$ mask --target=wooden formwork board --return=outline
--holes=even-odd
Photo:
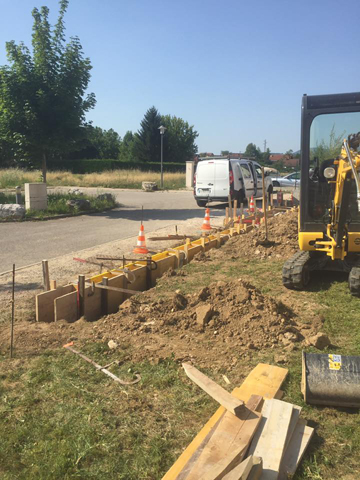
[[[174,250],[187,253],[187,259],[183,261],[188,264],[200,251],[207,251],[218,246],[218,235],[220,239],[220,245],[226,242],[227,238],[252,230],[253,226],[240,223],[229,229],[224,230],[215,235],[210,235],[174,248],[172,251],[167,251],[154,255],[150,258],[157,263],[157,269],[152,270],[150,275],[144,259],[124,266],[135,275],[135,281],[130,283],[125,274],[118,272],[122,267],[91,277],[90,281],[95,283],[102,282],[103,278],[108,278],[108,285],[119,288],[125,288],[136,291],[143,291],[154,285],[155,281],[159,278],[170,268],[178,268],[178,259]],[[55,321],[63,318],[69,321],[75,321],[78,315],[77,290],[75,285],[69,285],[37,295],[36,300],[36,321]],[[84,314],[90,321],[99,318],[102,313],[100,288],[93,290],[88,286],[85,290],[85,307]],[[129,295],[122,292],[109,291],[107,295],[108,313],[116,312],[118,307]],[[266,215],[272,215],[274,211],[269,211]]]
[[[55,299],[71,292],[75,290],[75,287],[72,285],[68,285],[59,287],[54,290],[52,290],[36,295],[36,321],[47,322],[52,322],[55,320],[54,311],[54,301]]]
[[[77,290],[72,292],[65,295],[55,299],[53,309],[54,307],[54,317],[55,321],[64,320],[69,322],[73,322],[77,320],[78,316],[77,295]]]

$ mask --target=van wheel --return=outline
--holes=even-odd
[[[196,201],[198,206],[202,208],[206,207],[207,203],[207,201],[202,200],[198,200]]]

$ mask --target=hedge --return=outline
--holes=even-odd
[[[102,172],[108,170],[117,170],[134,169],[144,171],[160,172],[161,168],[160,162],[151,162],[143,163],[127,162],[118,160],[104,159],[91,159],[69,160],[58,160],[50,159],[47,163],[48,170],[53,171],[58,170],[65,171],[69,171],[73,173],[78,173],[82,174],[87,173]],[[185,172],[186,163],[170,163],[164,162],[164,172]]]

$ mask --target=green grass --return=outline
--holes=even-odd
[[[30,219],[32,218],[41,219],[58,215],[75,215],[81,212],[92,211],[103,211],[107,209],[114,208],[116,205],[115,197],[112,196],[111,199],[101,199],[94,196],[90,196],[84,195],[80,196],[72,194],[49,193],[48,196],[48,206],[46,210],[27,210],[25,214],[25,218]],[[80,200],[78,199],[89,200],[90,204],[89,208],[80,208],[76,207],[72,208],[67,205],[67,201],[72,200]],[[0,192],[0,203],[15,203],[15,195]]]
[[[132,386],[122,387],[73,354],[60,349],[46,352],[38,356],[12,362],[3,358],[0,362],[0,437],[2,441],[0,452],[0,477],[6,479],[103,479],[114,478],[130,480],[140,479],[153,480],[160,479],[216,408],[216,404],[187,380],[180,366],[171,357],[155,365],[145,362],[134,364],[130,361],[132,348],[129,343],[116,351],[110,350],[103,342],[77,346],[80,350],[102,365],[117,359],[122,362],[119,367],[111,367],[113,373],[124,379],[132,379],[132,371],[141,373],[141,382]],[[305,404],[300,390],[301,374],[301,350],[297,349],[288,354],[289,375],[283,387],[285,400],[301,406],[303,411],[302,415],[316,431],[294,480],[314,480],[359,479],[360,447],[359,410],[354,409],[316,407]],[[338,354],[360,354],[360,300],[350,296],[345,276],[327,273],[315,274],[309,292],[287,292],[296,300],[317,305],[310,315],[322,315],[324,320],[322,330],[329,334]],[[193,292],[217,279],[232,279],[241,277],[251,282],[264,293],[276,296],[286,293],[281,285],[282,261],[240,258],[227,260],[220,265],[213,262],[194,262],[183,267],[186,276],[163,277],[156,290],[160,296],[179,287],[185,294]],[[246,373],[260,361],[274,363],[274,349],[253,353],[249,360],[240,359],[239,368],[231,371],[232,384],[240,384]],[[216,380],[220,381],[220,371],[215,374],[211,369],[207,372]],[[309,321],[304,304],[303,321]]]
[[[0,434],[2,441],[0,452],[0,473],[2,479],[61,479],[116,478],[130,480],[158,478],[175,459],[190,437],[195,434],[206,416],[210,416],[216,407],[214,403],[203,395],[187,381],[179,366],[171,358],[153,366],[147,362],[134,365],[128,362],[110,370],[121,378],[130,380],[129,368],[141,374],[141,382],[125,389],[130,396],[125,395],[123,388],[80,358],[69,352],[63,350],[45,353],[15,369],[10,370],[0,363],[1,379]],[[81,349],[102,365],[120,356],[109,351],[105,345],[101,350],[94,344]]]

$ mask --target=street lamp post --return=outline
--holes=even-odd
[[[159,128],[161,137],[161,174],[160,187],[162,190],[164,186],[163,183],[163,136],[165,132],[166,128],[162,124]]]

